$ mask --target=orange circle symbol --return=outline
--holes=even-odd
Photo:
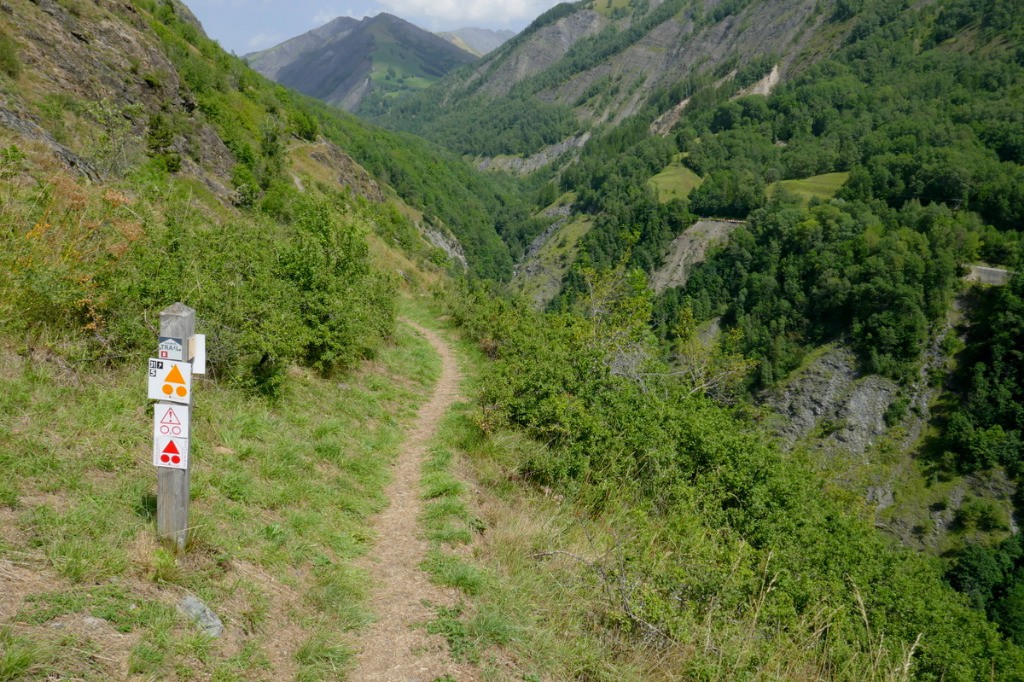
[[[165,384],[162,388],[162,392],[166,395],[171,395],[173,391],[173,387],[169,384]]]
[[[179,397],[185,397],[187,393],[187,389],[183,386],[179,386],[178,388],[177,386],[176,392]]]

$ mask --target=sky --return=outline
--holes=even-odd
[[[466,27],[520,30],[560,0],[182,0],[201,21],[208,35],[219,42],[223,48],[240,56],[258,50],[265,49],[324,24],[339,15],[359,19],[385,11],[431,31],[443,31]]]

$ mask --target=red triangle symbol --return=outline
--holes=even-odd
[[[163,450],[162,453],[167,454],[181,454],[177,447],[173,439],[168,441],[168,443]]]
[[[161,424],[180,425],[180,422],[176,416],[173,409],[168,409],[168,410],[164,417],[160,422]]]

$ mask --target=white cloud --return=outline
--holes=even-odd
[[[321,26],[338,17],[345,16],[343,17],[355,18],[356,14],[351,8],[341,11],[336,8],[328,8],[320,7],[313,16],[312,20],[315,26]]]
[[[258,50],[274,46],[282,42],[284,38],[279,34],[269,34],[264,32],[260,32],[252,36],[247,42],[247,46],[254,50]]]
[[[327,9],[319,9],[313,17],[313,21],[316,26],[320,26],[327,23],[338,16],[339,16],[335,10]]]
[[[458,23],[462,25],[483,24],[495,25],[534,19],[549,8],[557,4],[558,0],[378,0],[379,4],[384,6],[398,16],[405,18],[424,17],[448,23]]]

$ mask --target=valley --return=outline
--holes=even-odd
[[[1024,22],[1011,0],[884,3],[879,0],[585,0],[552,6],[518,32],[467,28],[435,35],[391,14],[317,21],[317,29],[241,59],[224,51],[180,0],[2,0],[0,13],[0,517],[0,680],[77,679],[344,680],[1018,680],[1024,670],[1024,547],[1020,530],[1024,455]],[[157,499],[143,367],[155,351],[159,311],[178,300],[195,309],[207,346],[207,375],[195,379],[188,544],[181,551],[156,534]]]

